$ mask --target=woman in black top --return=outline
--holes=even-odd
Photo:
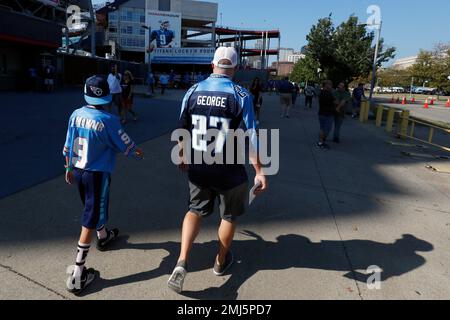
[[[122,123],[126,125],[127,119],[127,114],[128,112],[132,114],[133,115],[133,119],[136,123],[137,119],[137,115],[133,110],[133,92],[134,88],[133,81],[134,80],[132,75],[130,71],[126,71],[124,74],[124,78],[121,87],[122,85],[122,96],[123,102],[122,119]]]
[[[262,104],[262,94],[261,96],[262,88],[261,83],[259,77],[255,78],[251,87],[250,91],[253,96],[253,100],[254,110],[256,117],[256,118],[259,123],[260,117],[260,112]]]

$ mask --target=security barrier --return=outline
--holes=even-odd
[[[436,131],[441,131],[450,135],[450,130],[433,124],[427,123],[426,121],[412,117],[409,110],[400,109],[392,107],[388,107],[383,105],[378,105],[376,109],[376,120],[375,122],[377,127],[381,127],[382,125],[385,114],[387,111],[387,117],[385,129],[386,133],[393,133],[394,124],[396,115],[398,115],[399,121],[396,134],[400,139],[410,139],[436,147],[445,151],[450,152],[450,147],[437,144],[434,141]],[[428,136],[427,140],[421,139],[415,136],[416,125],[420,125],[428,128]],[[368,118],[366,115],[370,109],[368,101],[361,109],[361,115],[360,122],[367,122]]]

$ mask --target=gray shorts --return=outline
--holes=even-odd
[[[202,217],[208,217],[214,212],[215,200],[218,199],[221,218],[229,222],[233,222],[237,220],[238,217],[242,216],[245,212],[246,204],[248,197],[248,183],[243,184],[230,190],[224,191],[218,190],[214,188],[202,188],[190,182],[189,181],[190,195],[190,201],[189,208],[190,212],[194,213]]]

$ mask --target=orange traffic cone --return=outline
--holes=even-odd
[[[424,109],[429,109],[429,104],[428,99],[426,99],[424,107]]]
[[[411,101],[411,102],[413,105],[416,101],[414,96]]]
[[[450,98],[449,98],[446,104],[446,107],[449,108],[450,108]]]
[[[434,98],[431,98],[431,100],[430,105],[434,105]]]
[[[406,97],[403,97],[402,101],[402,105],[406,105],[407,103]]]

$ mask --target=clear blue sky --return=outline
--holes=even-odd
[[[397,58],[418,54],[419,49],[431,49],[436,42],[450,42],[450,2],[446,0],[429,0],[425,1],[411,0],[314,0],[210,0],[219,3],[219,13],[223,14],[223,25],[250,28],[277,28],[281,30],[282,36],[282,46],[299,49],[306,44],[306,37],[312,25],[316,23],[319,18],[327,16],[331,12],[336,23],[346,20],[350,14],[355,13],[364,23],[367,19],[366,11],[369,5],[377,4],[381,9],[383,24],[383,36],[387,45],[395,46],[397,50]],[[220,25],[220,14],[218,18]],[[95,0],[93,2],[103,2]]]

